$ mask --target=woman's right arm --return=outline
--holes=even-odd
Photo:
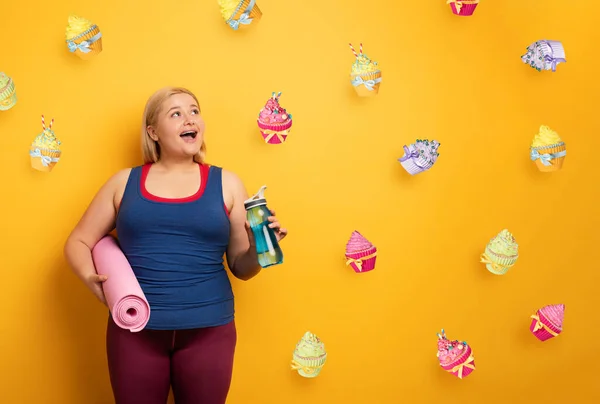
[[[110,178],[101,188],[95,196],[80,220],[67,239],[64,248],[64,255],[73,272],[75,273],[103,304],[107,305],[101,284],[106,280],[106,276],[99,276],[96,272],[93,261],[91,251],[98,241],[112,231],[115,227],[117,211],[131,168],[119,172]]]

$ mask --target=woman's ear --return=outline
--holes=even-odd
[[[155,141],[158,141],[158,137],[155,130],[152,126],[147,126],[146,130],[151,139]]]

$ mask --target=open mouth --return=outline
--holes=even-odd
[[[181,132],[180,137],[181,137],[185,139],[195,139],[197,135],[198,132],[196,131],[187,131],[182,133]]]

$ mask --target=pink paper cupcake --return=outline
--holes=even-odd
[[[471,16],[474,12],[477,7],[479,0],[447,0],[447,4],[450,4],[452,11],[455,15],[464,16]]]
[[[356,273],[360,273],[370,271],[374,269],[376,263],[377,251],[376,247],[374,246],[364,237],[357,231],[354,231],[346,245],[346,251],[345,255],[347,260],[345,265],[350,265]]]
[[[537,310],[536,314],[531,316],[532,320],[530,327],[530,330],[539,340],[544,341],[557,336],[561,333],[563,324],[565,305],[563,304],[559,304],[557,305],[549,305]]]
[[[257,121],[262,135],[266,143],[271,144],[280,144],[285,142],[291,130],[292,122],[292,115],[287,113],[286,109],[281,107],[279,103],[279,97],[281,96],[281,92],[277,93],[273,92],[271,97],[266,104],[261,110]]]
[[[441,367],[448,372],[451,373],[461,379],[467,376],[475,370],[475,365],[471,347],[465,342],[461,342],[457,340],[452,341],[448,340],[443,329],[442,330],[442,334],[437,333],[438,339],[438,349],[437,356]]]

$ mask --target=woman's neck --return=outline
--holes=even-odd
[[[188,171],[192,169],[197,169],[197,163],[192,159],[179,160],[167,159],[160,159],[158,162],[154,163],[154,166],[166,171]]]

